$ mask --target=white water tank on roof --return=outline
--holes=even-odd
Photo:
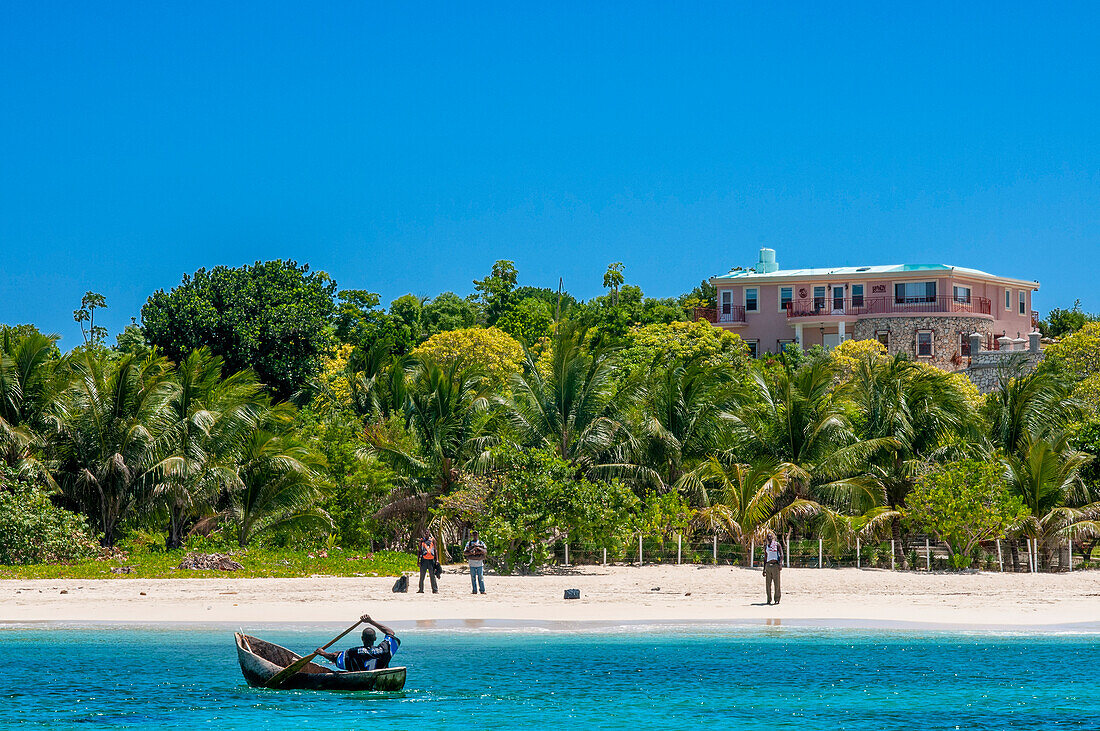
[[[760,249],[759,256],[759,260],[755,270],[759,273],[770,273],[778,270],[778,265],[776,259],[776,253],[774,249],[764,247]]]

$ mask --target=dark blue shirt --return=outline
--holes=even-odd
[[[349,649],[339,653],[336,658],[335,664],[341,670],[354,672],[381,669],[388,667],[391,657],[399,651],[400,639],[386,634],[384,638],[377,646],[367,647],[362,646]]]

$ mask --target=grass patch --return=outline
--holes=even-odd
[[[417,559],[411,554],[388,551],[370,553],[339,549],[299,550],[264,548],[237,549],[219,552],[228,553],[245,568],[234,572],[176,569],[183,557],[197,549],[151,550],[146,546],[139,546],[114,558],[91,560],[67,564],[0,565],[0,579],[120,579],[245,577],[297,578],[317,575],[340,576],[396,576],[402,573],[416,571]],[[113,573],[111,568],[130,567],[131,573]]]

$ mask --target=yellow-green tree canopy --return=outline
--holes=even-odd
[[[658,356],[667,361],[680,360],[685,361],[702,358],[712,365],[734,365],[744,361],[747,351],[746,345],[738,335],[714,326],[704,321],[689,322],[678,321],[669,323],[659,323],[633,328],[629,335],[630,345],[620,354],[623,367],[631,371],[639,367],[646,367]]]
[[[877,340],[868,339],[866,340],[846,340],[833,348],[830,354],[838,376],[841,381],[846,381],[851,378],[859,364],[870,357],[876,360],[887,358],[887,351],[884,345]]]
[[[413,357],[429,359],[443,366],[460,361],[466,366],[483,369],[493,383],[504,384],[511,374],[520,372],[524,358],[523,347],[518,341],[499,329],[491,328],[469,328],[442,332],[432,336],[410,353]]]
[[[1044,352],[1044,368],[1060,371],[1077,382],[1073,395],[1085,402],[1093,412],[1100,411],[1100,322],[1089,322],[1076,332],[1047,347]]]

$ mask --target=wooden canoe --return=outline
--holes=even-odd
[[[301,670],[282,683],[280,689],[357,690],[396,691],[403,689],[406,678],[406,667],[390,667],[378,670],[355,672],[340,671],[311,662],[303,666]],[[301,657],[285,648],[242,633],[235,633],[238,658],[243,675],[249,685],[253,687],[263,687],[268,680]]]

